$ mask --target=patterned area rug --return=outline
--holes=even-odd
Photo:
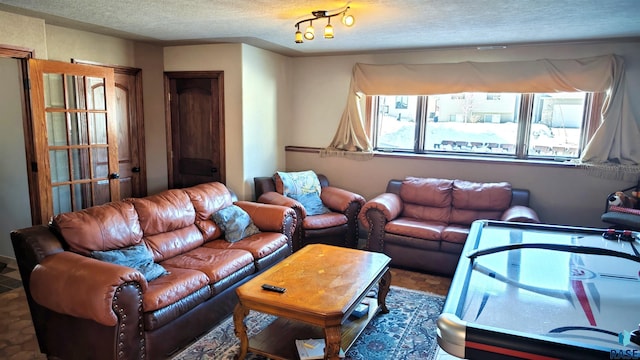
[[[436,295],[392,286],[386,300],[387,306],[391,312],[387,314],[380,314],[373,319],[352,347],[346,354],[345,360],[430,359],[434,359],[437,350],[436,329],[436,321],[444,305],[444,297]],[[172,360],[193,360],[200,359],[233,360],[238,352],[239,342],[234,333],[233,319],[229,317],[218,326],[184,350],[176,355]],[[246,319],[248,336],[254,335],[264,328],[274,320],[273,316],[251,311]],[[256,360],[262,360],[266,358],[250,353],[247,359]]]

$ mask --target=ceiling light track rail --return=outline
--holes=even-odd
[[[348,5],[336,11],[319,10],[311,11],[312,17],[298,21],[294,26],[296,28],[295,37],[295,43],[302,43],[306,40],[313,40],[315,37],[315,31],[313,27],[313,21],[321,19],[327,19],[327,24],[324,29],[324,38],[329,39],[334,39],[334,32],[333,27],[331,24],[331,18],[342,16],[341,21],[345,26],[350,27],[354,25],[355,19],[352,14],[346,14],[350,8]],[[300,30],[300,25],[307,22],[309,23],[303,34]]]

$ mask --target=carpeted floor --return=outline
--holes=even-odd
[[[435,359],[437,351],[436,328],[436,320],[444,304],[444,296],[392,286],[387,298],[388,314],[380,314],[373,319],[345,356],[345,360],[429,359]],[[234,360],[239,347],[239,341],[234,334],[234,324],[230,317],[209,333],[175,356],[172,360]],[[275,317],[252,311],[247,318],[248,336],[254,335],[273,321]],[[246,359],[259,360],[267,359],[261,356],[251,354]]]

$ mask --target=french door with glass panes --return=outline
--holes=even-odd
[[[36,172],[36,177],[40,220],[46,222],[57,214],[78,210],[120,199],[118,165],[117,138],[117,125],[113,116],[115,109],[114,71],[110,68],[51,61],[29,59],[30,95],[33,125],[34,162],[31,169]]]

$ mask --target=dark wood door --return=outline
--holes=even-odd
[[[222,72],[171,72],[165,74],[169,92],[168,140],[171,151],[169,155],[169,188],[180,188],[213,181],[225,182],[224,151],[223,91]]]

